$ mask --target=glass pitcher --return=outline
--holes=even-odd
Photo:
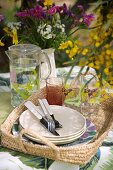
[[[6,53],[10,60],[10,77],[11,95],[11,102],[12,106],[16,107],[17,106],[23,101],[27,99],[30,95],[37,91],[40,87],[40,81],[46,79],[51,73],[51,68],[50,61],[46,53],[44,52],[42,52],[41,48],[35,45],[31,44],[17,44],[19,45],[14,45],[10,46],[6,52]]]

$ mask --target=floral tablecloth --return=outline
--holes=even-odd
[[[96,154],[91,160],[89,163],[84,166],[73,165],[71,164],[59,162],[54,161],[42,158],[43,157],[33,156],[25,154],[19,152],[4,148],[5,147],[0,146],[0,170],[41,170],[45,169],[52,170],[94,170],[112,170],[113,168],[113,132],[111,131],[110,130],[109,136],[98,150]],[[10,89],[8,86],[8,80],[7,78],[9,74],[8,75],[4,74],[6,75],[1,75],[6,78],[7,82],[7,85],[1,84],[0,89],[0,125],[4,121],[11,111],[13,109],[10,104]],[[57,74],[61,74],[63,70],[63,72],[67,71],[67,69],[59,69]],[[2,82],[3,83],[1,80],[0,83]]]

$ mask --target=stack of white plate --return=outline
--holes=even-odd
[[[77,139],[81,137],[84,133],[86,130],[86,120],[84,116],[83,118],[83,115],[77,111],[68,107],[53,105],[50,106],[56,119],[61,123],[63,127],[55,130],[59,133],[60,136],[56,136],[49,132],[32,113],[28,110],[24,111],[21,115],[19,120],[21,125],[23,128],[32,130],[38,133],[47,138],[52,142],[55,144],[64,144],[72,142]],[[25,135],[30,139],[39,143],[41,143],[40,139],[37,138],[27,134]],[[37,106],[37,107],[41,108],[38,106]]]

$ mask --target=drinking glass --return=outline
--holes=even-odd
[[[95,86],[95,84],[97,80],[95,76],[96,75],[88,74],[82,74],[81,77],[81,87],[82,85],[81,92],[81,107],[80,105],[81,113],[85,116],[90,116],[88,115],[93,114],[97,112],[98,111],[98,107],[97,103],[98,98],[96,97],[98,93],[98,89]]]
[[[51,105],[63,105],[64,98],[63,89],[64,89],[63,84],[63,79],[60,77],[51,77],[47,79],[46,82],[47,97],[48,103]]]

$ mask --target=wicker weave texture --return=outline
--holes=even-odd
[[[44,157],[55,160],[60,161],[77,164],[85,164],[94,156],[97,151],[97,150],[107,135],[108,131],[113,127],[113,98],[109,98],[99,109],[98,113],[95,115],[91,115],[90,118],[92,122],[96,125],[97,133],[93,141],[87,144],[63,147],[57,146],[55,145],[46,138],[42,136],[38,133],[38,134],[30,130],[23,129],[18,137],[13,136],[11,132],[12,127],[14,123],[19,117],[25,109],[24,105],[22,104],[18,107],[13,110],[10,114],[6,120],[1,126],[1,134],[2,132],[1,140],[1,144],[6,147],[11,149],[16,150],[21,152]],[[35,144],[23,140],[22,137],[24,133],[29,133],[38,138],[46,145]],[[46,90],[44,89],[34,94],[29,98],[33,103],[37,105],[37,99],[40,98],[46,97]]]

